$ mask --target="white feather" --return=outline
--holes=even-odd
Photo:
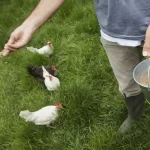
[[[28,117],[33,113],[28,110],[24,110],[26,111],[21,111],[19,115],[19,116],[23,118],[27,121],[29,120]]]
[[[42,55],[47,55],[48,56],[52,54],[53,52],[53,47],[52,47],[48,45],[45,46],[37,50],[38,53]]]
[[[48,71],[46,70],[44,66],[42,66],[43,73],[43,77],[45,78],[47,78],[45,77],[50,75]]]
[[[32,47],[27,47],[27,50],[32,51],[30,52],[34,53],[39,49]]]
[[[60,86],[60,82],[58,78],[54,76],[53,76],[50,74],[48,72],[44,67],[45,66],[42,66],[43,72],[43,77],[46,79],[44,81],[45,85],[49,91],[51,91],[55,90]],[[49,80],[51,79],[47,76],[52,76],[52,80]]]

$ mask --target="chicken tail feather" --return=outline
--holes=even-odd
[[[27,47],[27,51],[28,50],[33,53],[34,53],[39,49],[32,47]]]
[[[33,66],[32,65],[28,65],[27,68],[28,73],[31,75],[32,75],[33,70]]]
[[[20,117],[26,119],[24,120],[28,121],[28,119],[32,114],[33,113],[28,110],[23,110],[25,111],[21,111],[19,115]]]

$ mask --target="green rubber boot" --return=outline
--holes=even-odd
[[[136,96],[132,96],[130,97],[124,98],[125,102],[128,112],[128,116],[126,120],[124,121],[120,127],[119,132],[123,134],[128,133],[130,131],[131,127],[131,126],[133,122],[134,121],[144,114],[144,103],[145,99],[143,93],[140,93],[140,94]]]

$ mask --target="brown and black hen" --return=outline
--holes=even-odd
[[[38,80],[42,82],[44,82],[43,73],[42,67],[29,65],[27,68],[29,74]],[[56,70],[55,66],[45,66],[45,69],[52,75],[56,77],[57,77],[57,68]]]

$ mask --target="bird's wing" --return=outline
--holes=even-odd
[[[57,113],[56,106],[47,106],[49,107],[45,107],[34,113],[34,122],[42,124],[42,123],[54,120],[57,116]]]
[[[56,114],[51,114],[51,116],[50,116],[46,118],[46,116],[43,120],[43,118],[39,120],[39,119],[35,121],[35,124],[38,125],[45,125],[49,124],[55,120],[58,116],[57,112]]]
[[[58,78],[57,77],[53,77],[54,79],[54,84],[58,86],[56,87],[60,86],[60,82]]]
[[[47,45],[43,47],[39,49],[38,48],[38,53],[43,55],[44,54],[48,52],[50,47]]]
[[[45,85],[49,91],[53,91],[54,89],[53,82],[46,78],[44,82],[45,84]]]
[[[53,77],[52,81],[47,78],[45,78],[45,82],[44,80],[45,85],[49,91],[53,91],[57,89],[60,85],[59,79],[53,76]]]
[[[52,54],[53,52],[53,48],[47,45],[39,49],[38,50],[37,52],[42,55],[48,56]]]

